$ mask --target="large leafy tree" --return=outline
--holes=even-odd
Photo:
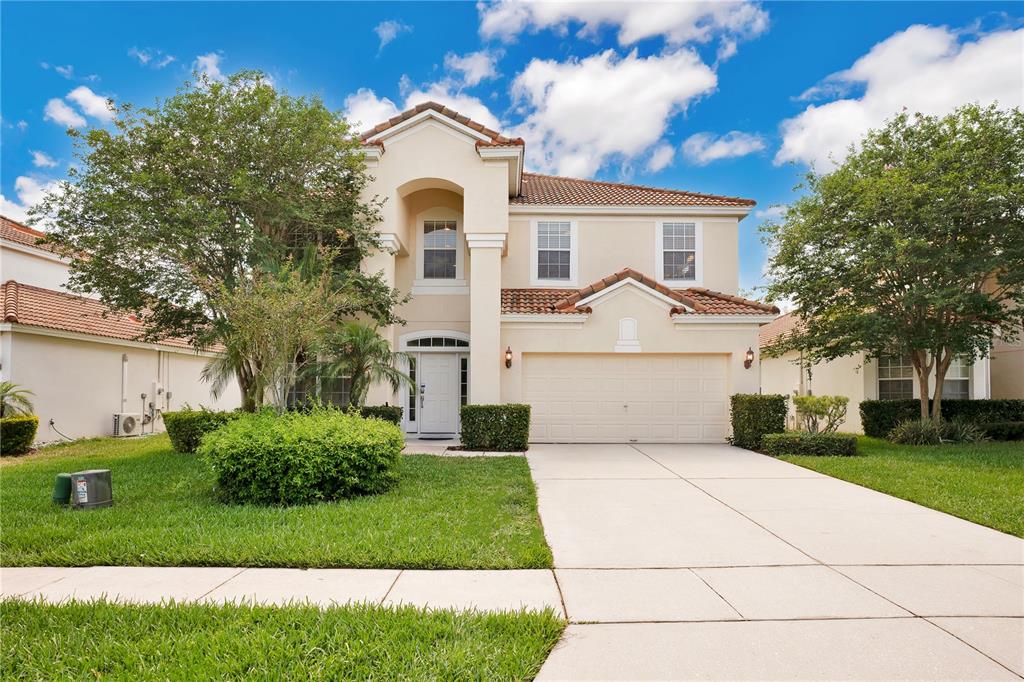
[[[811,361],[828,360],[857,353],[909,355],[920,387],[922,419],[940,420],[943,380],[954,358],[976,359],[989,351],[994,334],[1016,338],[1024,320],[1024,115],[1020,110],[967,105],[944,117],[900,114],[867,135],[836,170],[823,176],[812,172],[806,177],[806,194],[793,203],[782,222],[766,226],[766,240],[771,250],[769,298],[793,300],[802,325],[773,352],[801,349]],[[935,380],[929,412],[929,379]]]
[[[136,314],[147,324],[147,338],[183,337],[201,349],[229,341],[234,330],[225,303],[233,290],[250,288],[272,264],[326,247],[333,254],[329,265],[335,289],[346,294],[339,316],[365,313],[382,323],[390,322],[397,294],[379,278],[359,273],[358,264],[376,244],[372,229],[378,218],[378,205],[362,198],[369,180],[357,139],[343,118],[325,107],[319,98],[294,97],[278,92],[259,72],[241,72],[220,83],[198,74],[172,97],[146,109],[123,105],[116,113],[113,130],[68,131],[76,140],[77,160],[61,190],[50,195],[36,210],[52,223],[50,239],[72,256],[70,284],[79,291],[95,293],[111,308]],[[247,363],[237,362],[234,369],[248,409],[255,405],[257,377]]]

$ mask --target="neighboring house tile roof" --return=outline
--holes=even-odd
[[[0,216],[0,239],[6,240],[17,244],[55,253],[57,252],[56,247],[51,244],[39,244],[39,239],[46,237],[45,233],[34,229],[8,218],[4,216]]]
[[[522,176],[522,188],[519,196],[510,198],[509,203],[513,205],[592,205],[615,206],[685,206],[708,207],[750,207],[755,205],[755,200],[636,185],[560,177],[524,172]]]
[[[378,125],[360,135],[360,140],[367,144],[382,144],[378,142],[369,142],[371,138],[427,110],[432,110],[490,138],[490,142],[478,141],[477,146],[524,146],[523,138],[509,138],[437,102],[429,101],[417,105]]]
[[[588,307],[576,307],[579,302],[596,293],[625,279],[632,279],[679,303],[680,306],[672,308],[671,314],[732,315],[764,315],[778,312],[778,308],[755,301],[702,288],[672,289],[633,269],[627,268],[580,289],[524,289],[518,288],[502,289],[501,310],[502,314],[565,314],[591,312]]]
[[[133,316],[112,312],[97,300],[19,283],[9,280],[3,283],[3,322],[124,340],[138,341],[146,331],[142,322]],[[184,339],[164,339],[157,343],[163,345],[184,348],[191,347]]]
[[[762,350],[770,347],[798,328],[800,323],[799,319],[794,313],[788,313],[777,318],[767,325],[763,326],[759,329],[759,345]]]

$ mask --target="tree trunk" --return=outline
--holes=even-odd
[[[953,359],[953,353],[948,349],[942,349],[937,353],[936,370],[936,380],[932,405],[932,413],[931,418],[936,423],[941,423],[941,407],[943,390],[944,378]]]
[[[253,396],[253,379],[244,364],[237,367],[235,371],[241,395],[241,409],[246,412],[255,412],[257,408],[256,402]]]
[[[911,352],[912,363],[917,375],[919,385],[920,417],[921,421],[926,421],[930,418],[929,411],[929,395],[928,382],[931,372],[933,361],[927,358],[927,352],[923,350],[915,350]]]

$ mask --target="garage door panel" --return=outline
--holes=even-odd
[[[722,442],[728,432],[727,385],[728,361],[724,355],[649,354],[524,354],[524,401],[533,406],[531,439],[536,441],[587,442]]]

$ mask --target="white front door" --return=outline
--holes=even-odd
[[[458,431],[459,387],[458,356],[454,354],[437,354],[423,353],[420,357],[417,367],[418,380],[421,399],[421,410],[419,432],[423,434],[453,434]]]

